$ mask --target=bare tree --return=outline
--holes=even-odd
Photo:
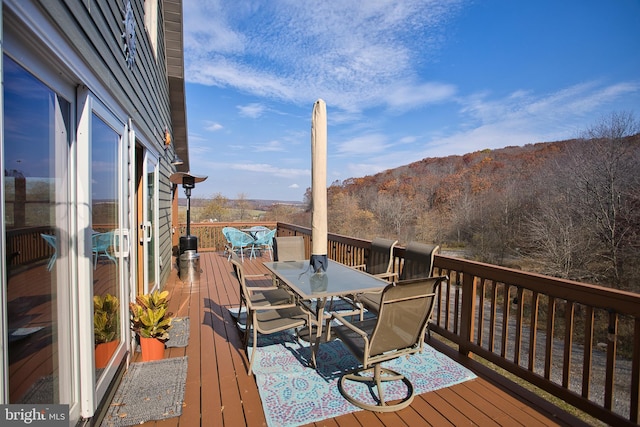
[[[581,225],[581,221],[571,216],[573,211],[567,208],[569,201],[562,195],[551,195],[541,202],[535,213],[530,214],[527,221],[528,225],[525,238],[528,242],[528,246],[523,252],[540,265],[541,272],[557,277],[580,280],[591,275],[586,271],[592,256],[592,244],[589,233],[585,233]]]
[[[240,221],[245,220],[248,215],[248,211],[252,208],[252,203],[247,199],[247,195],[244,193],[239,193],[235,202],[235,205],[238,210],[238,214]]]
[[[407,226],[413,223],[417,215],[415,204],[406,198],[400,195],[383,194],[379,194],[373,206],[373,212],[379,223],[387,230],[392,232],[395,236],[401,240],[406,240],[410,237]]]
[[[624,268],[630,257],[637,256],[638,243],[634,237],[638,235],[639,214],[637,206],[640,187],[637,176],[640,169],[640,148],[638,142],[628,138],[640,132],[640,125],[631,113],[611,113],[603,118],[595,125],[585,131],[583,141],[589,141],[589,149],[581,150],[569,166],[574,178],[575,189],[578,193],[579,209],[583,212],[584,226],[599,239],[602,258],[606,261],[602,264],[607,277],[615,287],[626,287],[624,283]]]

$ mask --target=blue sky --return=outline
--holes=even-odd
[[[209,177],[193,190],[193,197],[209,197],[219,193],[232,199],[243,193],[247,198],[301,201],[311,182],[310,126],[313,104],[318,97],[326,101],[328,118],[328,183],[372,174],[425,158],[461,154],[485,149],[573,138],[612,111],[631,111],[640,120],[640,1],[636,0],[478,0],[328,1],[279,0],[261,1],[190,0],[183,2],[187,117],[191,172]]]

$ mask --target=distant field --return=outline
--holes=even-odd
[[[260,220],[264,215],[267,211],[254,209],[255,210],[245,210],[245,216],[244,221],[251,220]],[[200,213],[203,209],[200,207],[194,207],[192,204],[191,209],[191,222],[201,222],[209,219],[201,218]],[[186,206],[178,206],[178,214],[181,221],[186,221]],[[229,209],[230,214],[229,216],[239,221],[240,212],[236,209]]]

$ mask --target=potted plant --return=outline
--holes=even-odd
[[[119,301],[117,297],[108,293],[103,296],[95,295],[93,299],[94,303],[94,330],[95,352],[95,364],[96,368],[105,368],[118,345],[119,317]]]
[[[169,337],[168,331],[171,327],[173,318],[172,313],[167,313],[169,291],[155,291],[149,294],[136,296],[136,302],[130,302],[130,308],[132,329],[136,332],[139,338],[143,361],[158,360],[163,358],[164,352],[164,343]]]

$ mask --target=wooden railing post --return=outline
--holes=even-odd
[[[467,356],[469,355],[470,344],[472,344],[473,338],[473,332],[475,329],[475,319],[476,287],[476,282],[477,278],[471,274],[463,273],[462,288],[462,305],[461,316],[460,335],[459,352]]]

